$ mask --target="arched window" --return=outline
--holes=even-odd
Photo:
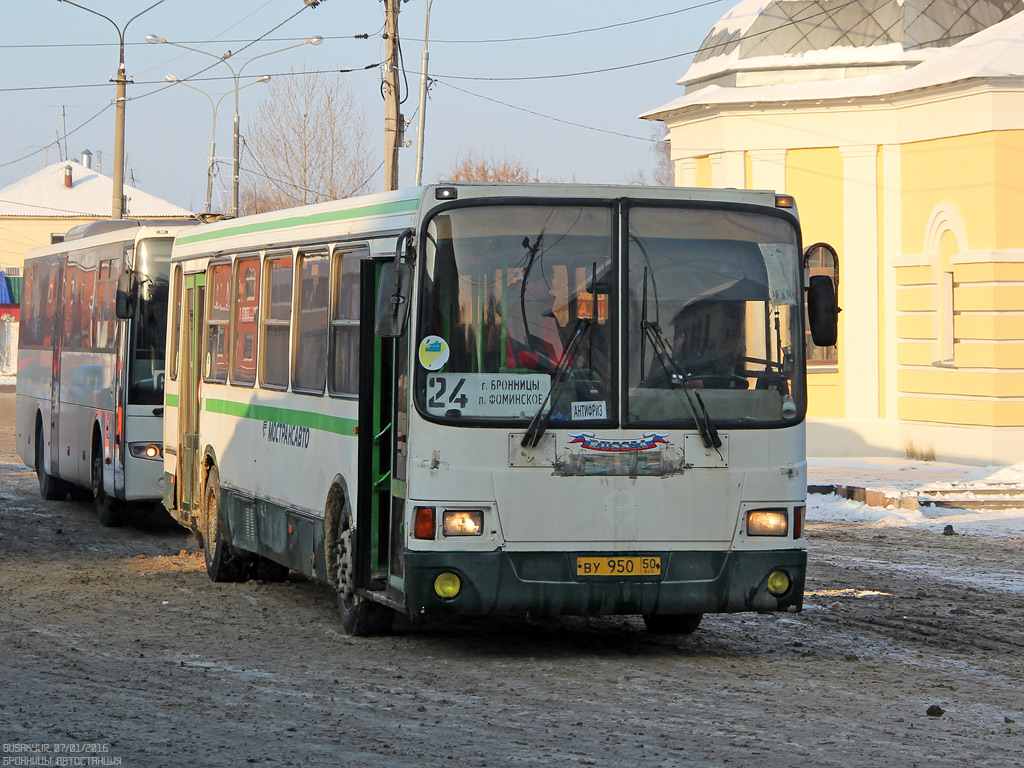
[[[804,250],[804,262],[805,284],[809,281],[810,276],[819,275],[824,275],[832,277],[838,297],[839,274],[839,262],[837,254],[833,247],[825,243],[815,243]],[[805,306],[805,334],[806,358],[808,366],[822,365],[833,366],[838,364],[837,346],[821,347],[814,344],[811,336]]]

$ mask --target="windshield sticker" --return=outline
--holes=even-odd
[[[796,303],[791,285],[791,280],[786,277],[792,273],[792,255],[794,250],[792,246],[788,244],[759,243],[759,247],[764,258],[768,276],[770,299],[772,305],[791,305]]]
[[[426,369],[432,371],[440,370],[447,362],[450,354],[450,350],[449,346],[445,340],[438,336],[431,335],[424,338],[420,343],[418,351],[418,358],[421,365]]]
[[[626,439],[617,439],[597,438],[593,432],[585,432],[573,433],[568,433],[570,445],[577,444],[583,449],[596,451],[617,453],[622,452],[651,450],[656,448],[660,445],[668,445],[667,439],[671,433],[645,432],[642,438]]]
[[[572,409],[571,416],[572,420],[601,420],[607,418],[607,407],[604,401],[575,401],[571,403]]]
[[[551,385],[549,374],[451,373],[437,373],[426,377],[426,398],[427,410],[431,415],[446,416],[500,418],[532,418],[544,403]]]

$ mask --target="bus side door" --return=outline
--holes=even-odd
[[[183,522],[198,516],[203,492],[200,486],[201,476],[198,469],[201,459],[199,441],[199,429],[201,402],[200,394],[202,341],[201,337],[205,308],[205,273],[185,274],[183,303],[185,315],[180,342],[180,376],[178,450],[178,478],[180,518]]]

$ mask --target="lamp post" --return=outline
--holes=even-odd
[[[425,19],[424,43],[421,61],[421,74],[419,98],[419,111],[417,133],[417,148],[414,186],[420,186],[422,182],[422,174],[424,143],[425,118],[428,84],[428,62],[429,58],[428,45],[430,13],[433,0],[427,0]]]
[[[215,169],[215,141],[217,114],[221,101],[232,92],[229,91],[221,95],[216,101],[206,92],[179,79],[171,74],[167,74],[164,79],[168,82],[183,85],[203,95],[209,100],[212,111],[212,123],[207,185],[205,211],[211,214],[213,178]],[[240,87],[240,90],[255,84],[268,82],[272,78],[268,75],[263,75],[256,80]]]
[[[124,146],[126,87],[128,80],[125,70],[124,47],[125,33],[130,23],[165,0],[159,0],[130,18],[122,27],[105,15],[70,0],[56,0],[66,3],[104,19],[111,23],[118,32],[119,40],[119,66],[116,76],[111,80],[117,84],[117,92],[115,106],[115,123],[114,174],[112,188],[112,219],[122,219],[124,212],[124,163],[125,151]]]
[[[220,56],[181,44],[172,42],[158,36],[150,34],[145,38],[148,43],[165,44],[206,55],[216,59],[227,66],[231,72],[234,82],[234,124],[233,157],[232,210],[232,215],[237,217],[239,213],[239,170],[240,148],[239,92],[241,88],[239,82],[245,67],[253,61],[278,53],[293,49],[307,44],[318,45],[323,42],[323,38],[319,35],[307,39],[299,43],[255,56],[245,61],[236,70],[227,60],[233,55],[230,50]]]

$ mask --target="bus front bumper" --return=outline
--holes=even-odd
[[[625,553],[565,552],[406,552],[405,575],[406,608],[411,616],[470,615],[569,615],[686,614],[701,613],[799,611],[802,607],[806,568],[806,550],[702,551],[644,552],[643,556],[660,556],[663,571],[657,576],[577,576],[576,557],[620,557]],[[457,596],[440,598],[433,587],[438,576],[448,573],[457,575],[462,585]],[[778,597],[768,591],[769,576],[780,569],[790,577],[790,589]]]

